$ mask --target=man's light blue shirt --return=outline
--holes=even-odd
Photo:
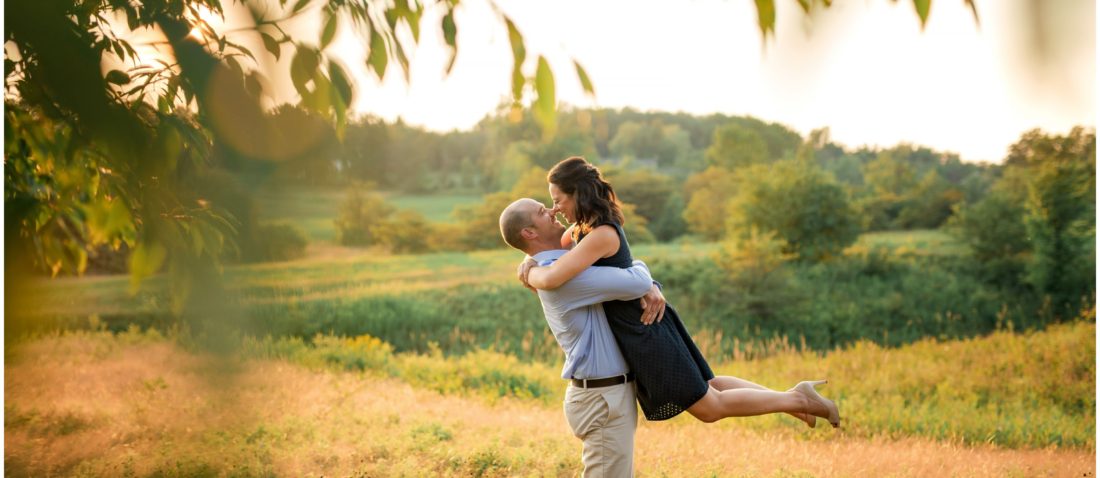
[[[608,324],[602,303],[607,301],[637,299],[649,291],[653,283],[647,266],[640,261],[634,261],[634,265],[627,269],[591,266],[555,290],[538,290],[547,323],[565,354],[565,363],[562,370],[562,378],[600,378],[621,375],[629,371]],[[541,252],[532,256],[540,266],[549,265],[566,253],[566,249]]]

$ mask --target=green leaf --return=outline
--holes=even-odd
[[[266,50],[272,54],[277,61],[280,58],[281,48],[280,44],[275,38],[268,34],[264,33],[260,33],[262,39]]]
[[[307,6],[310,1],[311,0],[298,0],[297,2],[292,9],[292,13],[297,13],[301,10]]]
[[[514,68],[512,74],[513,102],[519,102],[522,98],[523,89],[526,83],[526,79],[519,68]]]
[[[334,88],[334,92],[338,95],[344,106],[350,105],[353,99],[353,89],[349,80],[347,74],[342,66],[335,62],[330,62],[329,67],[329,75]]]
[[[307,87],[307,83],[314,78],[318,65],[318,59],[316,54],[308,47],[299,46],[291,63],[290,71],[292,83],[299,94],[304,98],[310,93]]]
[[[245,77],[245,89],[256,98],[262,97],[263,91],[262,83],[260,82],[258,73],[252,72]]]
[[[256,60],[250,49],[242,45],[231,42],[226,43],[236,49],[254,61]]]
[[[513,99],[518,102],[522,98],[523,88],[526,82],[521,70],[525,59],[526,52],[523,37],[510,19],[505,16],[505,21],[509,34],[509,40],[512,48],[514,64],[513,63],[512,81]]]
[[[449,74],[451,71],[455,62],[457,54],[456,35],[457,31],[454,16],[454,11],[452,8],[443,18],[441,24],[445,40],[451,51],[451,56],[449,60],[445,71]]]
[[[321,36],[320,43],[322,49],[328,46],[334,38],[338,24],[338,15],[331,10],[326,10],[327,17],[323,29]]]
[[[556,129],[556,108],[555,85],[552,71],[546,59],[540,55],[539,57],[535,80],[537,96],[534,111],[536,118],[542,126],[544,137],[552,137]]]
[[[370,50],[368,58],[368,66],[374,70],[380,81],[384,76],[387,65],[388,58],[383,37],[376,31],[372,28],[370,43]]]
[[[574,60],[574,65],[579,79],[581,83],[582,87],[587,94],[591,96],[595,96],[594,88],[588,75],[585,70],[580,64],[580,63]]]
[[[132,253],[130,259],[130,294],[136,294],[140,287],[141,281],[157,272],[163,264],[167,255],[167,250],[162,244],[155,242],[151,242],[146,241],[138,244]]]
[[[759,28],[765,40],[770,32],[774,34],[774,32],[776,17],[775,5],[773,0],[754,0],[757,8]]]
[[[118,70],[110,70],[107,74],[105,78],[107,82],[119,85],[123,85],[127,84],[131,81],[130,76],[126,73],[122,71]]]
[[[315,72],[313,77],[314,87],[313,91],[305,101],[306,106],[319,114],[326,115],[332,106],[331,89],[331,83],[328,78]]]
[[[931,0],[914,0],[914,6],[919,16],[921,21],[921,25],[922,29],[925,27],[929,13]]]
[[[421,7],[417,4],[417,9],[411,9],[408,4],[408,0],[396,0],[394,8],[400,18],[403,18],[410,29],[413,36],[414,42],[418,44],[419,40],[419,29],[420,11]]]
[[[394,39],[393,41],[394,51],[400,66],[401,66],[405,82],[408,83],[410,79],[409,72],[409,63],[403,48],[402,44]]]
[[[184,228],[190,233],[191,241],[191,251],[193,255],[198,256],[202,254],[205,244],[201,228],[202,224],[201,222],[197,222]]]
[[[804,11],[805,13],[809,14],[811,10],[812,6],[812,0],[798,0],[798,2]]]
[[[172,76],[169,80],[167,84],[164,96],[169,103],[174,103],[178,94],[179,89],[181,80],[181,76]]]
[[[344,101],[340,94],[335,92],[336,88],[334,87],[334,92],[332,95],[332,108],[336,116],[334,127],[336,136],[339,141],[343,141],[346,132],[348,103]]]
[[[384,16],[386,23],[389,27],[389,31],[393,32],[396,28],[396,24],[400,17],[400,12],[394,9],[388,9],[384,11]]]

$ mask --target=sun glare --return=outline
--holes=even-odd
[[[210,34],[224,26],[225,20],[223,16],[203,5],[194,5],[187,17],[195,25],[187,36],[203,42]]]

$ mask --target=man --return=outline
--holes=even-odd
[[[632,376],[611,332],[601,303],[614,300],[630,300],[645,296],[653,307],[663,307],[664,302],[644,263],[636,260],[632,268],[590,267],[557,289],[537,291],[543,307],[546,321],[565,355],[562,377],[570,380],[564,403],[565,416],[573,432],[583,443],[584,476],[609,477],[631,476],[633,472],[633,443],[637,420],[636,395]],[[533,199],[523,198],[510,204],[500,215],[500,229],[505,242],[532,257],[541,265],[548,265],[565,253],[560,243],[565,227],[556,220],[552,211]]]

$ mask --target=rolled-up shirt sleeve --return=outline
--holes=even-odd
[[[641,261],[635,260],[633,266],[625,269],[614,267],[592,266],[583,271],[575,277],[556,289],[541,292],[553,297],[550,301],[555,309],[565,310],[592,305],[613,300],[630,300],[639,298],[649,291],[653,283],[648,267]]]

